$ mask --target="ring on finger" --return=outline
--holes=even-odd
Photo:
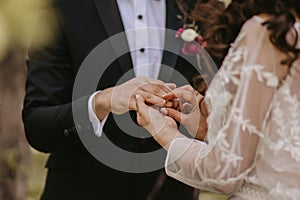
[[[167,100],[164,99],[163,101],[163,105],[164,107],[167,103]]]

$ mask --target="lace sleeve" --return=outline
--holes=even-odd
[[[202,189],[229,194],[235,191],[242,183],[254,166],[257,146],[260,140],[264,135],[261,131],[268,113],[271,101],[274,95],[274,91],[278,85],[278,78],[275,70],[271,67],[274,61],[265,59],[268,53],[272,53],[269,48],[273,48],[269,42],[265,28],[255,21],[249,20],[244,26],[241,32],[226,57],[220,70],[212,82],[208,90],[205,98],[210,114],[208,121],[208,144],[195,140],[184,138],[177,139],[172,142],[170,146],[166,162],[166,168],[167,174],[189,185]]]

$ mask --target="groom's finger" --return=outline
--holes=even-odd
[[[189,102],[193,104],[196,103],[196,94],[194,89],[190,86],[186,86],[179,88],[175,89],[171,92],[162,96],[164,99],[169,100],[175,99],[178,98],[182,100],[184,102]]]
[[[176,87],[176,84],[172,83],[166,83],[164,84],[172,90],[176,89],[177,85]]]
[[[159,97],[160,97],[169,92],[172,91],[166,84],[162,83],[149,83],[142,85],[140,88],[142,91],[150,93]]]
[[[143,91],[139,91],[139,94],[143,97],[144,101],[145,102],[149,104],[150,104],[158,106],[162,106],[161,107],[165,105],[166,101],[163,99],[155,95],[154,95],[151,93]]]

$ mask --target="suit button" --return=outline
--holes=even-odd
[[[71,131],[71,133],[75,134],[81,131],[81,126],[79,125],[77,125],[75,126],[70,129]]]
[[[79,133],[82,129],[83,128],[79,125],[76,125],[76,128]]]
[[[67,136],[69,136],[70,135],[70,131],[67,129],[64,130],[64,135]]]

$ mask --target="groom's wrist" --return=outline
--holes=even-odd
[[[113,88],[108,88],[96,94],[93,100],[93,107],[99,120],[101,121],[107,117],[111,111],[111,100],[112,92]]]

